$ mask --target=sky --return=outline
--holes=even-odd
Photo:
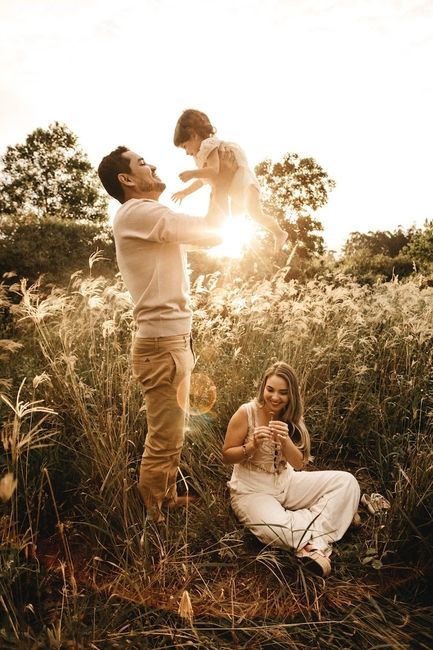
[[[30,131],[57,121],[64,123],[78,136],[80,145],[96,167],[104,155],[122,143],[154,163],[168,188],[160,200],[174,208],[169,196],[183,186],[177,174],[191,167],[192,160],[172,144],[176,120],[185,108],[198,108],[208,114],[220,138],[238,142],[246,152],[252,167],[267,157],[278,162],[287,151],[314,158],[337,183],[327,205],[315,214],[324,226],[323,236],[329,249],[339,250],[351,232],[408,228],[433,218],[432,166],[433,132],[433,0],[0,0],[0,156],[8,146],[23,142]],[[204,190],[183,200],[182,211],[204,215],[208,198]]]

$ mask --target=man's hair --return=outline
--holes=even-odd
[[[123,203],[125,199],[123,188],[118,178],[118,173],[130,173],[130,169],[129,160],[122,155],[129,150],[126,146],[119,146],[109,154],[102,159],[98,167],[98,175],[102,184],[109,195],[116,199],[121,203]]]

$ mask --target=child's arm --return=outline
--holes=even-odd
[[[174,193],[171,198],[175,202],[181,203],[184,198],[190,194],[191,194],[199,189],[203,186],[203,181],[199,179],[193,183],[189,186],[183,190]]]
[[[218,148],[216,146],[209,155],[206,160],[204,167],[200,169],[185,171],[180,174],[179,177],[183,182],[185,182],[194,178],[199,179],[205,179],[214,182],[218,176],[220,169],[220,164]]]

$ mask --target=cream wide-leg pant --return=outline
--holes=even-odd
[[[309,544],[321,550],[328,556],[332,553],[332,543],[340,539],[348,528],[358,507],[360,495],[360,489],[357,481],[353,475],[344,471],[296,471],[289,467],[279,475],[267,473],[236,465],[228,485],[231,492],[231,505],[240,522],[247,526],[261,542],[281,548],[298,550]]]

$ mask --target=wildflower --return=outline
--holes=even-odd
[[[191,623],[193,618],[193,610],[188,590],[184,590],[181,597],[178,610],[178,613],[182,619],[183,618],[187,620]]]
[[[43,373],[34,377],[33,380],[32,384],[34,389],[35,389],[42,383],[47,382],[51,383],[51,381],[49,375],[44,371]]]

